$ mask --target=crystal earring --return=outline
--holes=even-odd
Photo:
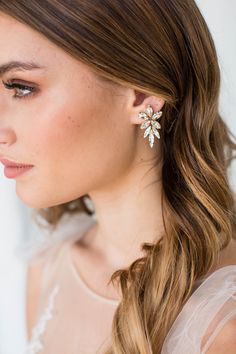
[[[139,118],[144,119],[144,121],[141,126],[140,129],[146,129],[144,133],[144,138],[146,138],[149,134],[149,143],[151,148],[153,147],[154,141],[154,136],[155,136],[159,139],[160,139],[160,135],[157,129],[161,129],[160,123],[156,121],[162,116],[162,111],[159,111],[154,113],[153,109],[151,105],[148,105],[145,111],[138,114]]]

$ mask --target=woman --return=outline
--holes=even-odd
[[[16,179],[16,194],[29,206],[39,211],[39,215],[63,235],[60,242],[56,242],[39,254],[39,261],[29,264],[27,306],[29,344],[27,353],[105,353],[180,354],[199,353],[235,353],[236,309],[236,219],[234,194],[228,182],[227,169],[236,145],[230,138],[231,133],[218,112],[220,76],[215,47],[206,24],[194,0],[55,0],[35,1],[0,0],[1,90],[1,160],[5,166],[5,176]],[[67,215],[69,228],[75,220],[76,229],[72,232],[62,228],[61,222]]]

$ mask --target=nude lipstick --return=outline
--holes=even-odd
[[[33,165],[18,163],[5,159],[0,159],[0,162],[5,166],[4,169],[4,173],[7,178],[15,178],[23,174],[32,169]]]

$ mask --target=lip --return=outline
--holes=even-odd
[[[34,166],[29,164],[23,163],[19,163],[15,162],[5,159],[1,158],[3,159],[0,159],[0,161],[4,166],[9,167],[31,167]]]
[[[5,176],[9,178],[14,178],[19,176],[25,173],[30,170],[34,167],[33,165],[18,163],[5,159],[0,159],[0,162],[5,166],[4,171]]]

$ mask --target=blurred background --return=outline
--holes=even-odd
[[[25,310],[26,265],[16,255],[16,251],[24,242],[33,238],[41,238],[41,232],[32,219],[32,210],[23,204],[18,198],[15,193],[15,180],[6,179],[3,173],[3,169],[1,164],[0,169],[0,226],[1,233],[0,242],[0,282],[1,286],[0,295],[0,354],[23,354],[23,349],[26,343]],[[220,111],[224,119],[228,124],[235,135],[236,133],[236,68],[235,64],[236,58],[236,26],[235,22],[236,12],[236,0],[196,0],[208,24],[216,44],[221,71],[222,78],[220,104]],[[234,162],[229,172],[230,182],[235,191],[236,189],[236,163]]]

